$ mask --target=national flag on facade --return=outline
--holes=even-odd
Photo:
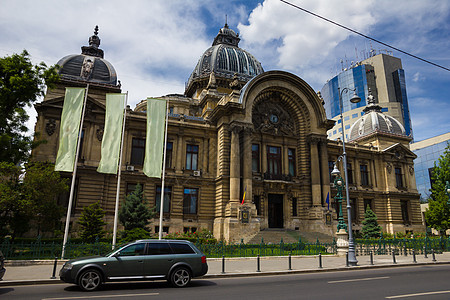
[[[61,118],[59,140],[59,146],[55,164],[55,171],[60,171],[73,172],[78,140],[78,136],[80,127],[80,123],[83,106],[83,102],[85,94],[85,88],[66,88],[65,96]]]
[[[242,200],[241,205],[243,205],[245,201],[246,189],[246,187],[245,187]]]
[[[126,94],[118,93],[108,93],[106,96],[106,105],[105,126],[102,140],[101,151],[101,159],[97,171],[103,173],[116,174],[118,170],[118,166],[120,151],[123,124],[124,106],[126,98]]]
[[[329,200],[329,192],[328,192],[326,200],[327,206],[327,210],[329,210],[330,201]]]
[[[166,99],[147,98],[147,128],[146,139],[145,154],[143,170],[144,174],[149,177],[161,178],[162,170],[162,165],[164,146],[164,136],[166,113]]]

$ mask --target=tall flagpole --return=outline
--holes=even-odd
[[[67,211],[65,229],[61,258],[63,259],[65,254],[65,249],[68,237],[70,223],[70,219],[73,200],[77,169],[78,159],[80,148],[81,134],[82,134],[84,118],[88,92],[89,88],[89,83],[86,87],[85,95],[82,112],[81,121],[79,129],[77,145],[76,153],[75,157],[74,166],[71,185],[69,200]]]
[[[119,162],[118,171],[117,186],[116,195],[115,208],[114,221],[113,236],[112,249],[114,249],[116,245],[117,229],[118,218],[119,196],[120,189],[121,171],[122,159],[123,149],[124,137],[125,133],[126,111],[127,104],[128,98],[128,90],[126,94],[126,99],[124,109],[123,120],[122,133],[120,151]]]
[[[166,107],[166,122],[165,126],[164,147],[163,158],[162,179],[161,193],[160,206],[160,210],[159,231],[159,240],[163,239],[162,238],[162,228],[163,214],[164,194],[165,172],[166,158],[167,138],[168,118],[168,114],[169,100],[167,100]]]

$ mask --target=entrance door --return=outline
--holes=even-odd
[[[279,194],[269,194],[268,197],[268,222],[269,228],[283,228],[283,195]]]

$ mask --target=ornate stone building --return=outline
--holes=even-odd
[[[205,228],[212,231],[217,238],[232,241],[248,240],[261,230],[275,228],[324,233],[332,236],[336,231],[336,211],[332,200],[329,209],[326,200],[329,193],[331,200],[335,193],[330,176],[333,164],[342,153],[341,142],[327,140],[326,132],[335,123],[327,119],[322,100],[306,82],[292,73],[281,71],[265,71],[255,57],[238,46],[239,36],[226,25],[219,32],[210,48],[204,52],[188,81],[184,95],[173,94],[162,97],[169,100],[169,116],[166,165],[166,175],[163,228],[165,232],[193,231]],[[355,229],[360,230],[365,208],[370,204],[385,232],[425,231],[420,217],[419,195],[416,189],[413,168],[414,155],[409,149],[409,140],[395,120],[384,115],[373,105],[367,108],[367,112],[353,127],[350,134],[354,141],[347,144],[350,193]],[[43,102],[36,105],[38,119],[35,128],[47,142],[32,151],[33,159],[55,161],[58,145],[58,134],[65,87],[90,85],[85,116],[72,219],[77,220],[84,206],[99,200],[107,215],[108,229],[112,228],[117,176],[97,173],[104,122],[106,93],[121,92],[113,66],[104,59],[96,31],[80,55],[69,55],[59,61],[61,82],[55,89],[49,90]],[[146,177],[142,172],[146,131],[146,100],[138,104],[134,110],[127,108],[120,201],[139,183],[143,185],[146,198],[151,206],[158,206],[161,190],[161,180]],[[67,198],[63,195],[59,201],[67,207]],[[158,220],[154,219],[152,229],[157,232]]]

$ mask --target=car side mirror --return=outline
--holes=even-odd
[[[120,255],[121,254],[119,250],[118,252],[114,253],[113,257],[117,257],[116,258],[120,256]]]

